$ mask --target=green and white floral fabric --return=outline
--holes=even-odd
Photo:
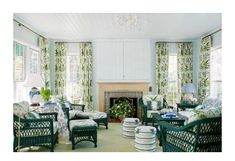
[[[50,58],[48,50],[48,40],[46,38],[40,37],[39,40],[40,56],[40,66],[42,79],[43,79],[45,84],[44,85],[45,87],[49,87],[50,86],[49,82],[50,84]]]
[[[209,36],[201,40],[201,44],[200,59],[199,79],[198,86],[198,92],[199,102],[202,102],[205,98],[205,97],[209,95],[210,91],[210,55],[212,40],[211,36]]]
[[[91,119],[83,119],[81,120],[72,120],[68,123],[70,123],[70,130],[72,130],[74,128],[90,127],[97,127],[97,123]]]
[[[203,102],[201,105],[197,106],[194,110],[184,111],[180,111],[179,114],[184,116],[188,118],[186,121],[186,124],[191,122],[194,121],[199,120],[205,118],[217,117],[221,117],[222,115],[222,102],[221,98],[215,98],[207,97]]]
[[[85,105],[85,111],[93,111],[92,88],[92,44],[90,43],[80,43],[80,61],[79,70],[80,82],[82,90],[82,100]]]
[[[63,95],[65,94],[66,76],[66,50],[64,44],[65,43],[56,43],[55,60],[55,94],[58,95]]]
[[[157,81],[156,83],[157,93],[161,95],[163,95],[167,93],[168,85],[168,65],[169,57],[168,44],[166,43],[156,43],[156,78],[157,76],[156,81]]]
[[[192,43],[179,43],[177,44],[178,46],[177,60],[178,74],[178,95],[181,96],[181,90],[183,86],[187,83],[192,83],[193,75],[193,64],[192,60],[193,56],[192,49]],[[178,100],[179,102],[181,101],[179,100]]]
[[[13,113],[20,118],[22,118],[22,120],[29,111],[29,103],[26,101],[21,101],[23,102],[14,103],[13,106]]]

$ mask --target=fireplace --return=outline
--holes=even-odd
[[[105,91],[104,94],[104,111],[108,113],[110,113],[110,110],[114,104],[118,99],[127,98],[128,98],[131,103],[136,109],[135,111],[136,111],[135,117],[140,118],[141,118],[142,112],[140,108],[138,106],[138,100],[143,96],[143,92],[141,91]]]
[[[113,102],[109,99],[116,98],[125,97],[130,98],[134,98],[136,99],[136,103],[137,113],[136,112],[137,117],[141,119],[142,114],[141,111],[142,111],[138,105],[138,100],[144,95],[148,93],[149,85],[149,83],[147,82],[100,82],[98,83],[99,89],[99,111],[109,113],[110,107],[110,103],[112,103]]]

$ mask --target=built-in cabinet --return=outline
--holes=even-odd
[[[100,40],[96,42],[96,64],[97,80],[102,82],[103,81],[135,81],[150,82],[150,44],[149,40]]]

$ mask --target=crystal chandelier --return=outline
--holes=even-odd
[[[113,19],[114,22],[113,23],[116,29],[118,29],[124,31],[139,31],[143,29],[143,27],[147,24],[147,20],[145,19],[144,19],[143,15],[141,16],[142,15],[132,14],[126,14],[122,13],[124,14],[114,14]]]

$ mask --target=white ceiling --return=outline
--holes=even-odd
[[[221,17],[221,13],[149,13],[151,14],[143,13],[137,13],[141,21],[139,25],[141,29],[139,30],[135,29],[126,31],[121,30],[114,25],[114,20],[117,13],[113,14],[109,13],[41,13],[14,13],[14,18],[35,31],[43,35],[48,38],[59,40],[65,40],[69,41],[74,40],[108,38],[149,38],[159,40],[183,40],[194,39],[199,37],[221,27],[222,26]],[[141,24],[146,24],[142,26]]]

